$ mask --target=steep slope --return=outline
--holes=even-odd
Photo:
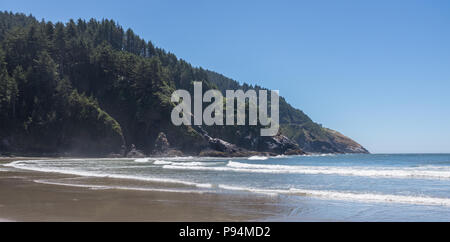
[[[297,142],[302,150],[307,152],[324,153],[368,153],[368,151],[358,143],[336,131],[324,127],[314,122],[305,114],[300,110],[295,108],[288,104],[284,98],[280,97],[280,133]],[[208,75],[208,80],[216,85],[224,94],[226,90],[244,89],[242,90],[255,89],[265,89],[258,86],[252,86],[245,83],[241,85],[237,81],[233,80],[213,71],[207,71]]]
[[[193,67],[188,63],[142,39],[130,29],[125,31],[112,20],[70,21],[66,24],[37,21],[31,16],[2,12],[0,16],[0,151],[64,153],[93,155],[103,155],[111,153],[122,155],[132,147],[147,154],[160,153],[158,142],[162,136],[173,154],[230,155],[248,155],[254,152],[268,152],[272,154],[301,154],[298,144],[285,136],[295,139],[305,150],[315,152],[365,152],[363,148],[346,137],[320,127],[302,112],[291,107],[282,97],[280,101],[282,133],[274,137],[259,137],[259,127],[245,126],[174,126],[169,119],[174,105],[170,100],[171,94],[175,89],[186,89],[192,91],[194,81],[202,81],[204,89],[249,89],[247,84],[242,85],[219,74]]]

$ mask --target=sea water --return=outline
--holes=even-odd
[[[36,180],[36,182],[60,185],[85,186],[94,189],[130,189],[156,191],[204,193],[234,193],[264,196],[278,196],[279,205],[289,208],[286,212],[271,216],[266,220],[285,221],[450,221],[450,154],[347,154],[343,155],[323,155],[266,157],[258,156],[246,158],[181,157],[163,158],[117,159],[60,159],[15,161],[4,166],[11,168],[76,175],[77,177],[60,179]],[[113,179],[127,182],[116,183]],[[107,181],[98,181],[106,178],[112,178]]]

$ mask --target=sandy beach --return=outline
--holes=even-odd
[[[0,221],[133,221],[243,221],[262,220],[280,213],[282,208],[277,205],[278,198],[265,196],[237,195],[207,193],[203,194],[112,189],[95,189],[87,187],[76,187],[37,183],[35,179],[70,178],[76,176],[22,170],[1,166],[5,164],[21,158],[8,158],[0,160]]]

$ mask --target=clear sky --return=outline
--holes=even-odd
[[[256,83],[267,88],[276,89],[294,106],[300,108],[315,121],[353,138],[374,153],[450,152],[450,1],[427,0],[325,1],[260,1],[205,0],[117,1],[107,0],[45,1],[0,0],[0,10],[21,12],[54,21],[65,21],[69,19],[110,18],[116,20],[125,28],[131,28],[142,37],[188,61],[192,64],[216,71],[241,82]]]

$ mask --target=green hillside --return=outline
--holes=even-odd
[[[40,21],[31,16],[2,12],[0,18],[0,152],[44,154],[49,153],[95,155],[99,156],[126,151],[133,144],[147,154],[154,152],[156,138],[163,132],[172,147],[187,154],[197,154],[203,150],[212,148],[205,136],[218,138],[248,150],[267,151],[267,143],[275,141],[256,137],[256,127],[245,126],[215,127],[174,127],[170,121],[170,113],[174,105],[170,100],[171,93],[178,88],[192,90],[192,81],[202,81],[204,89],[217,88],[221,90],[230,89],[249,88],[219,74],[200,68],[194,68],[188,63],[142,39],[130,29],[126,30],[111,20],[72,20],[65,24]],[[281,133],[296,141],[301,148],[310,152],[367,152],[359,144],[334,131],[323,128],[314,122],[300,110],[293,108],[281,97],[280,108]],[[286,152],[284,148],[277,153]]]

